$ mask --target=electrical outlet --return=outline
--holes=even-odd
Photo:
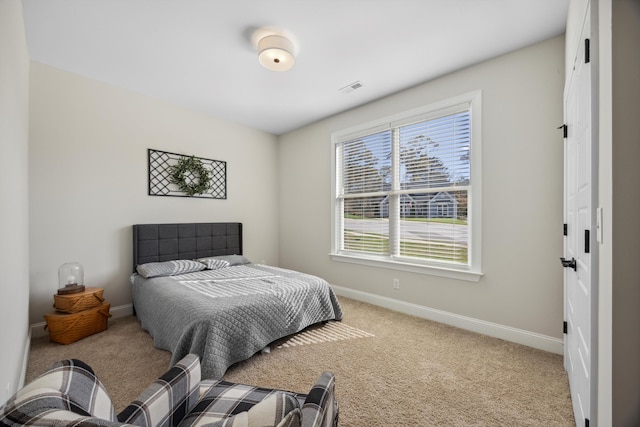
[[[399,279],[395,278],[393,280],[393,288],[397,290],[398,290],[400,286],[399,283]]]

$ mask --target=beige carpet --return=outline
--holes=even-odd
[[[337,396],[340,404],[340,426],[575,426],[566,374],[563,368],[561,356],[473,333],[340,297],[345,314],[342,324],[366,334],[362,336],[277,348],[287,340],[274,344],[270,354],[259,354],[230,368],[225,375],[226,380],[306,392],[323,369],[336,373]],[[170,353],[153,348],[150,336],[141,330],[135,316],[111,321],[109,330],[66,346],[50,343],[47,338],[35,339],[32,344],[27,375],[28,382],[57,360],[69,357],[79,358],[92,366],[104,383],[119,411],[147,385],[168,368]]]

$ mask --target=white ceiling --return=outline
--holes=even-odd
[[[277,135],[487,59],[564,33],[569,0],[167,0],[23,0],[27,42],[32,60],[272,133]],[[251,39],[253,30],[264,25],[284,28],[295,36],[298,52],[294,68],[287,72],[273,72],[260,67]],[[338,90],[356,81],[363,83],[360,89],[344,94]]]

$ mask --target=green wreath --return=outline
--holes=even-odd
[[[203,165],[201,161],[193,156],[189,157],[184,157],[180,158],[177,164],[169,168],[172,183],[177,185],[181,191],[190,196],[198,194],[202,194],[211,187],[211,177],[210,173]],[[188,183],[186,179],[189,175],[193,177]]]

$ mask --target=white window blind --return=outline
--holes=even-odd
[[[422,263],[467,269],[471,267],[471,194],[475,179],[472,175],[472,155],[474,149],[471,102],[465,102],[410,117],[403,117],[382,127],[378,124],[368,132],[366,127],[334,139],[335,145],[335,246],[334,252],[369,259],[385,259],[392,262]]]
[[[390,131],[384,131],[345,142],[338,147],[341,153],[342,166],[341,173],[341,188],[343,243],[343,250],[382,254],[388,254],[388,240],[387,236],[389,231],[388,212],[381,211],[381,201],[387,196],[391,183],[391,154],[392,143]]]

